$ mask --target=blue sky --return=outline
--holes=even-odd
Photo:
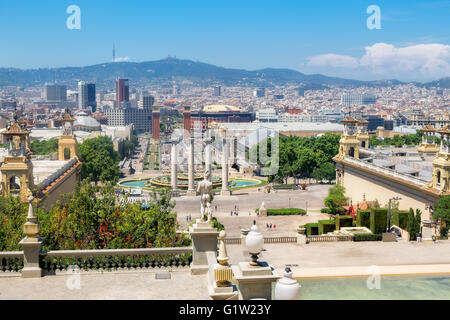
[[[450,1],[320,1],[208,0],[175,1],[135,0],[120,1],[114,0],[54,0],[30,1],[17,0],[13,1],[0,1],[0,25],[2,44],[0,51],[0,67],[34,68],[45,67],[80,66],[102,63],[112,59],[112,44],[116,45],[117,57],[134,62],[162,59],[170,55],[185,59],[196,60],[221,66],[254,70],[267,67],[289,68],[308,73],[316,73],[362,79],[391,78],[397,77],[406,80],[428,80],[450,74]],[[66,26],[67,15],[66,10],[69,5],[78,5],[81,9],[81,30],[69,30]],[[381,10],[381,30],[369,30],[365,23],[370,15],[365,12],[369,5],[378,5]],[[432,66],[414,71],[424,65],[440,65],[434,70]],[[389,65],[393,60],[395,66],[406,64],[406,69]],[[418,63],[409,65],[408,57]],[[373,47],[381,43],[390,46]],[[440,47],[428,47],[438,43]]]

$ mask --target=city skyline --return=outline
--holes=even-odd
[[[285,1],[282,6],[274,2],[242,3],[232,2],[218,3],[175,1],[168,3],[116,3],[107,6],[105,2],[69,1],[30,3],[22,3],[0,4],[0,28],[11,31],[4,34],[5,45],[0,55],[0,67],[21,69],[94,65],[112,61],[112,51],[115,44],[116,61],[142,62],[159,60],[169,55],[225,67],[252,70],[267,68],[288,68],[308,74],[319,73],[331,76],[360,80],[397,79],[403,81],[418,81],[423,82],[440,79],[450,75],[450,50],[448,32],[449,23],[446,17],[450,11],[450,1],[427,2],[421,1],[372,2],[364,1],[350,1],[344,6],[327,1],[316,4]],[[366,8],[374,4],[380,8],[381,28],[372,30],[367,27],[368,14]],[[71,5],[77,5],[80,9],[80,30],[69,30],[65,24],[71,15],[66,12]]]

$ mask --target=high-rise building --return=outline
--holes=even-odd
[[[214,89],[214,96],[216,97],[220,97],[222,94],[222,87],[220,86],[215,86]]]
[[[141,109],[135,108],[105,108],[104,113],[108,121],[108,126],[127,126],[133,123],[135,131],[142,133],[152,133],[152,108]]]
[[[343,94],[341,98],[341,104],[345,106],[361,105],[365,105],[376,104],[377,100],[375,96],[371,95],[351,94]]]
[[[254,96],[258,98],[264,98],[265,96],[265,88],[257,88],[254,92]]]
[[[81,80],[78,84],[78,109],[81,110],[89,109],[90,108],[95,112],[97,104],[96,101],[96,85],[93,83],[87,83]]]
[[[67,88],[65,85],[47,84],[45,86],[45,92],[44,97],[47,102],[58,102],[67,101]]]
[[[142,108],[151,108],[154,104],[155,100],[153,96],[149,95],[143,95],[141,99],[142,101]]]
[[[129,80],[127,79],[117,79],[116,82],[116,99],[117,107],[120,108],[124,107],[128,107],[129,103]]]

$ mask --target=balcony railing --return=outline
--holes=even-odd
[[[357,165],[363,167],[394,177],[405,181],[410,182],[423,187],[429,182],[420,178],[411,176],[406,174],[400,173],[394,170],[382,167],[357,159],[350,157],[346,156],[345,159],[346,161]]]

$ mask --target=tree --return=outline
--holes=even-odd
[[[420,210],[416,210],[416,215],[414,214],[414,210],[411,208],[408,215],[407,228],[407,230],[410,234],[410,240],[413,241],[417,239],[416,234],[420,234],[421,218],[421,212]]]
[[[26,221],[27,205],[23,203],[17,198],[11,197],[0,198],[0,251],[18,251],[24,249],[18,244],[25,236],[23,233],[23,225]]]
[[[49,155],[49,154],[58,152],[58,140],[57,138],[53,138],[47,141],[43,140],[42,141],[36,140],[31,143],[30,147],[32,151],[35,155]]]
[[[335,166],[331,163],[326,162],[328,163],[325,163],[319,167],[314,168],[312,175],[313,178],[318,181],[328,181],[329,183],[335,179],[336,177],[336,171]]]
[[[120,154],[114,150],[114,146],[111,138],[104,136],[97,137],[99,138],[85,140],[79,147],[79,151],[80,159],[83,163],[81,173],[83,179],[89,179],[92,181],[97,183],[99,181],[106,182],[108,181],[117,182],[120,175],[120,171],[118,167],[118,164],[120,160]]]
[[[343,207],[348,204],[348,199],[345,195],[345,189],[342,185],[337,185],[329,189],[328,193],[328,197],[326,197],[324,203],[330,210],[330,214],[335,215],[340,215],[345,213],[345,209]]]
[[[440,234],[442,238],[447,238],[450,227],[450,196],[446,195],[448,196],[442,196],[438,202],[436,203],[434,207],[433,218],[435,221],[441,221]]]

